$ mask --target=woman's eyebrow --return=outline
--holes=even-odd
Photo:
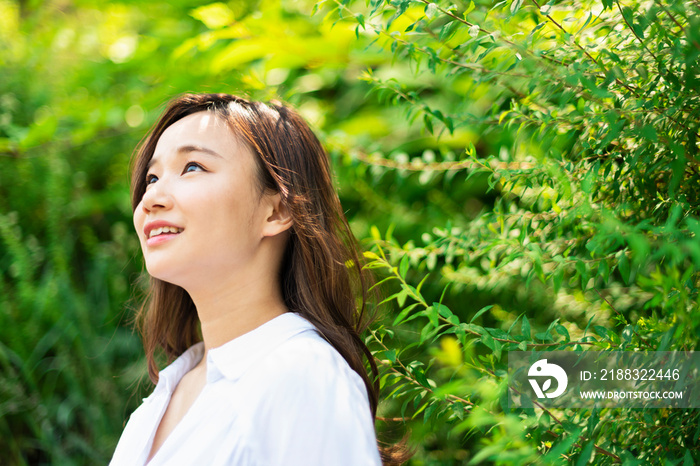
[[[189,145],[179,146],[177,152],[180,153],[201,152],[206,153],[223,159],[223,156],[217,152],[211,149],[201,146]]]
[[[211,155],[219,158],[223,158],[223,156],[217,152],[211,149],[202,146],[190,145],[183,145],[185,146],[180,146],[177,150],[178,155],[184,155],[193,152],[199,152]],[[154,155],[148,163],[147,165],[147,169],[150,169],[154,164],[158,162],[158,156]]]

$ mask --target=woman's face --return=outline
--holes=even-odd
[[[238,141],[226,124],[212,113],[204,111],[182,118],[166,129],[158,141],[146,175],[147,185],[146,191],[134,214],[134,224],[139,237],[148,273],[157,278],[187,288],[204,284],[211,279],[242,272],[250,262],[263,235],[262,228],[265,212],[257,182],[254,156],[246,146]]]

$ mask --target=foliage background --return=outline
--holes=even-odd
[[[388,298],[366,338],[382,367],[381,437],[391,441],[408,432],[415,452],[410,465],[610,463],[700,463],[700,416],[696,410],[508,410],[505,386],[507,351],[549,349],[592,351],[696,350],[700,330],[697,300],[700,259],[698,185],[700,7],[696,1],[621,2],[608,0],[430,2],[424,0],[213,2],[186,1],[0,0],[0,449],[3,464],[88,464],[108,462],[127,416],[148,390],[140,344],[127,322],[139,296],[140,254],[131,224],[127,170],[130,153],[171,96],[188,91],[241,93],[257,99],[281,98],[300,109],[331,152],[343,205]]]

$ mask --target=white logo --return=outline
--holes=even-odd
[[[559,366],[555,364],[547,363],[547,359],[541,359],[534,363],[530,368],[528,372],[528,377],[542,377],[546,376],[555,378],[558,385],[556,391],[545,393],[551,386],[551,379],[547,379],[541,388],[536,380],[529,378],[529,381],[538,398],[554,398],[560,396],[566,389],[568,382],[568,378],[566,372]]]

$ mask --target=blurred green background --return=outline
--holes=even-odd
[[[188,1],[0,0],[0,464],[104,464],[109,460],[127,417],[149,391],[142,348],[129,322],[143,292],[141,255],[132,227],[127,168],[133,150],[171,98],[183,92],[226,92],[263,100],[280,99],[296,107],[316,131],[330,153],[343,206],[387,297],[366,339],[381,365],[380,440],[393,441],[407,434],[414,453],[410,465],[505,464],[694,464],[700,462],[699,414],[693,410],[511,410],[506,406],[506,351],[556,349],[596,351],[695,350],[700,334],[697,289],[700,262],[698,182],[700,10],[696,2],[491,1],[438,2],[422,1]]]

